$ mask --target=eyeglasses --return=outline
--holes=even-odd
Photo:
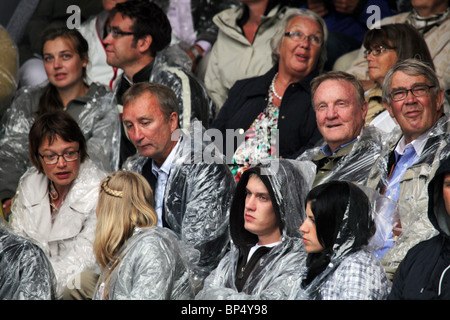
[[[390,97],[391,97],[393,101],[399,101],[404,100],[407,96],[410,91],[415,97],[419,97],[424,96],[429,94],[431,88],[436,87],[434,86],[422,85],[418,85],[410,89],[402,89],[396,90],[390,93]]]
[[[377,47],[379,48],[366,50],[364,52],[364,58],[365,58],[372,53],[373,56],[377,56],[386,51],[387,50],[391,50],[396,48],[388,48],[381,46]]]
[[[50,154],[42,155],[38,153],[41,158],[42,156],[43,161],[47,164],[57,164],[61,155],[66,162],[70,162],[74,161],[78,159],[79,150],[75,151],[68,151],[60,155],[58,154]]]
[[[138,34],[137,33],[131,32],[126,32],[121,30],[116,27],[108,27],[106,31],[107,31],[107,34],[111,34],[113,38],[117,39],[118,38],[121,36],[134,35]]]
[[[303,33],[299,31],[292,31],[284,33],[284,36],[288,37],[297,42],[304,41],[306,38],[312,44],[318,46],[322,44],[322,38],[316,35],[306,35]]]

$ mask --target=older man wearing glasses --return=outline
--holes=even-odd
[[[383,85],[383,100],[389,113],[399,125],[399,129],[393,131],[387,141],[393,141],[390,151],[380,156],[369,175],[367,186],[373,187],[397,203],[397,214],[391,214],[386,217],[390,223],[386,230],[386,241],[383,248],[375,252],[380,259],[388,275],[392,278],[399,264],[408,250],[414,245],[434,235],[435,230],[428,219],[427,212],[428,202],[427,185],[432,178],[441,160],[449,157],[449,118],[443,111],[444,93],[440,86],[435,72],[426,64],[413,59],[407,59],[391,68],[385,78]]]

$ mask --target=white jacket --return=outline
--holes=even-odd
[[[121,69],[110,66],[106,61],[106,53],[102,38],[103,29],[108,17],[108,11],[104,11],[99,14],[90,18],[80,26],[79,31],[89,44],[89,52],[88,50],[89,61],[86,70],[87,79],[88,83],[97,82],[110,87],[113,88],[116,81],[119,78],[123,71]]]
[[[278,25],[284,15],[285,11],[277,5],[269,12],[267,16],[262,16],[260,25],[254,39],[253,43],[249,42],[242,32],[236,21],[238,17],[243,15],[243,6],[227,9],[213,17],[213,21],[219,28],[218,36],[209,55],[209,59],[205,77],[205,85],[218,111],[221,108],[228,96],[228,92],[237,80],[244,79],[264,74],[273,67],[272,53],[270,42],[274,35]]]
[[[69,277],[79,274],[81,271],[94,268],[95,264],[95,257],[93,251],[93,242],[95,237],[96,219],[96,207],[100,182],[107,175],[96,166],[87,158],[81,166],[79,174],[73,184],[52,224],[51,219],[48,189],[49,180],[45,174],[39,173],[34,167],[29,169],[22,177],[12,206],[11,223],[13,230],[18,234],[32,239],[40,245],[47,255],[55,271],[57,282],[57,296],[60,297]]]

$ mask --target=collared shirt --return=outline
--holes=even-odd
[[[338,151],[346,146],[351,144],[357,140],[357,138],[356,138],[351,141],[340,146],[333,152],[329,146],[328,144],[327,144],[320,149],[321,152],[327,156],[331,156],[336,154]]]
[[[408,145],[412,145],[418,157],[420,157],[421,154],[427,141],[429,133],[430,133],[431,129],[430,129],[424,133],[414,140],[408,144],[406,144],[404,136],[400,139],[395,149],[395,152],[396,160],[398,160],[398,157],[404,154],[405,150]]]
[[[177,152],[180,143],[181,137],[177,143],[168,156],[161,167],[157,166],[154,160],[152,160],[152,172],[157,178],[156,186],[154,192],[155,204],[155,208],[158,218],[157,226],[163,227],[162,218],[162,213],[164,197],[166,185],[170,172],[172,165],[173,160]]]

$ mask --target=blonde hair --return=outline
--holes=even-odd
[[[153,192],[147,180],[141,175],[137,173],[125,170],[121,170],[113,173],[108,176],[101,182],[97,207],[97,220],[96,237],[94,243],[94,252],[98,263],[104,268],[108,266],[110,273],[118,263],[117,254],[120,249],[124,244],[133,234],[135,227],[146,227],[155,226],[157,222],[157,215],[154,208]]]

